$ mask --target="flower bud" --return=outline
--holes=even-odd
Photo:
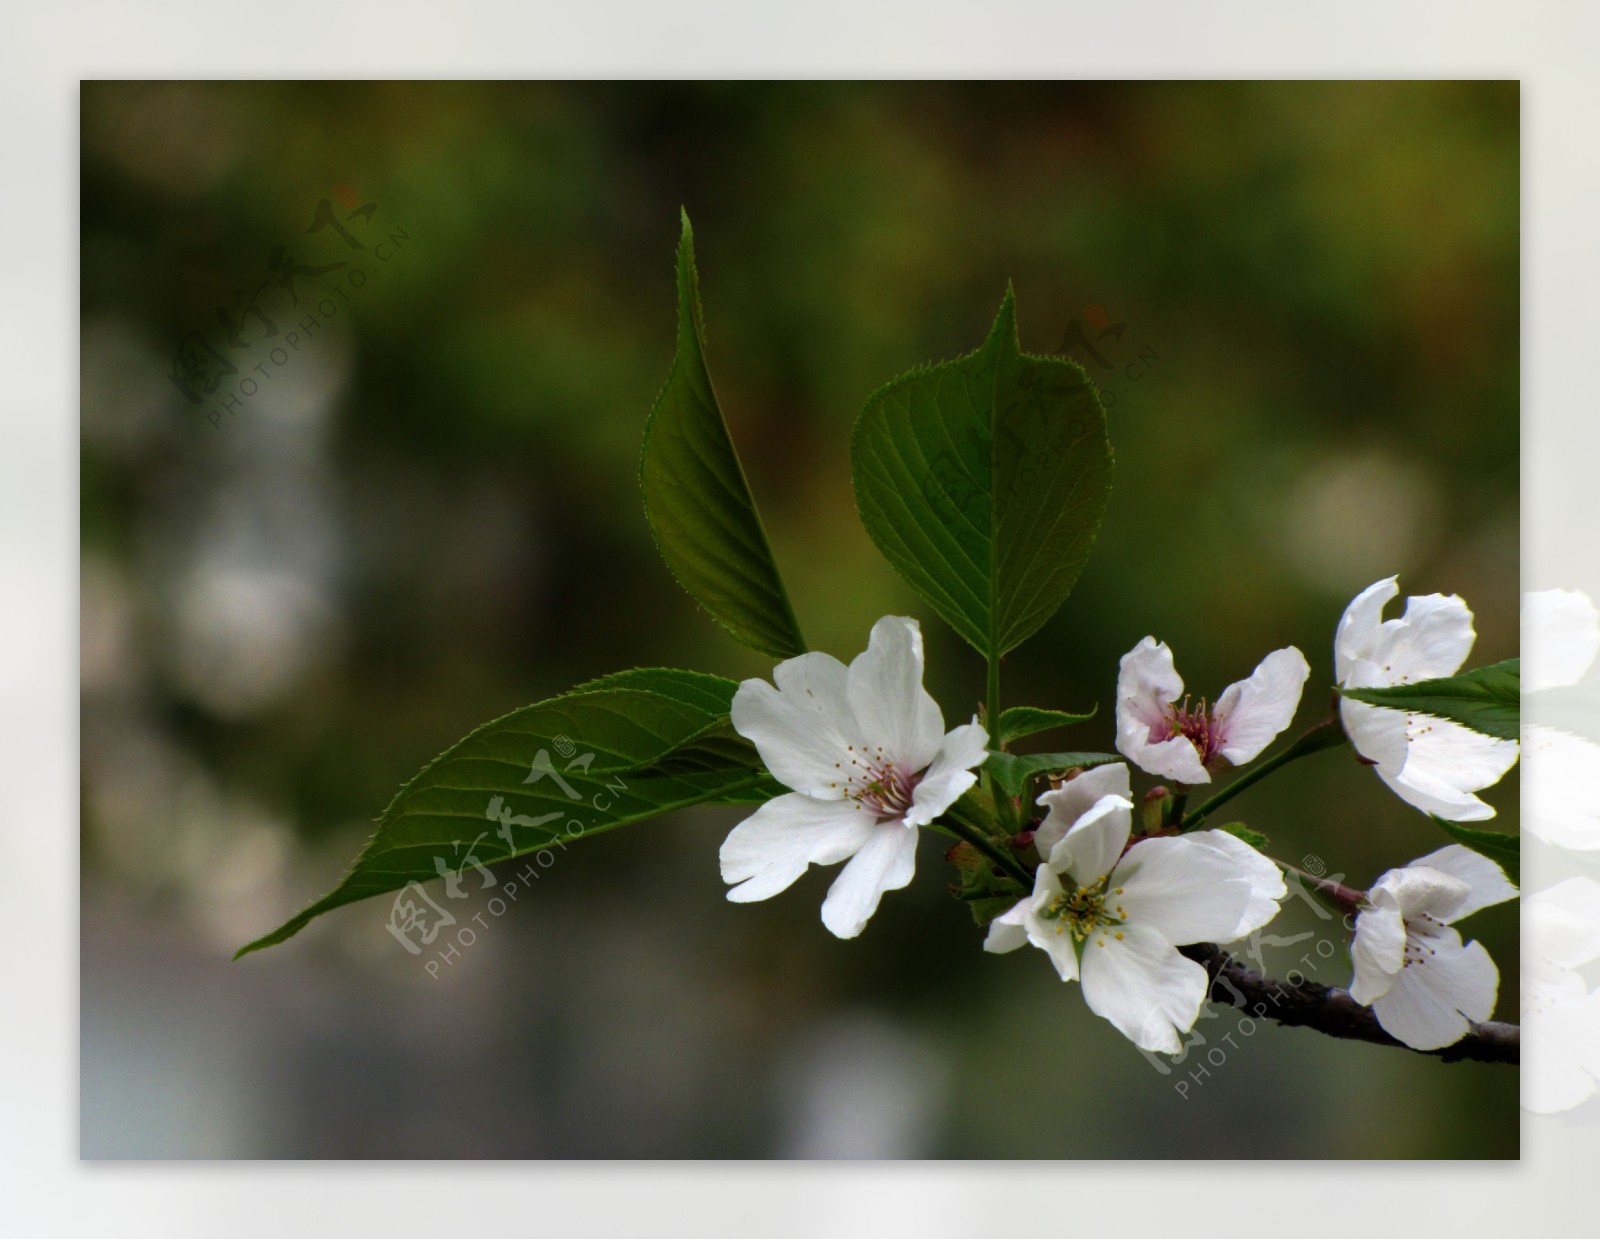
[[[1149,790],[1142,799],[1141,812],[1141,825],[1144,834],[1151,835],[1161,832],[1171,817],[1173,799],[1168,788],[1162,785],[1157,785]]]

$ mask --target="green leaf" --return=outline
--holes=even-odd
[[[1448,719],[1488,735],[1506,739],[1518,739],[1520,732],[1520,683],[1519,660],[1513,659],[1451,676],[1382,688],[1341,689],[1342,696],[1373,705]]]
[[[1096,711],[1080,714],[1022,706],[1006,708],[1001,714],[999,728],[999,744],[1004,745],[1049,729],[1081,723],[1092,719]]]
[[[734,448],[707,369],[691,226],[684,212],[677,264],[679,315],[677,345],[671,371],[646,424],[641,469],[645,514],[656,545],[675,577],[707,613],[743,644],[780,659],[799,654],[806,648],[745,475]]]
[[[375,833],[340,886],[274,931],[239,950],[237,956],[285,941],[318,915],[353,902],[458,873],[462,890],[479,888],[469,856],[486,865],[657,816],[694,803],[759,802],[783,791],[765,772],[753,748],[726,727],[736,681],[688,671],[639,669],[608,676],[483,725],[430,763],[401,789],[381,816]]]
[[[1011,908],[1031,889],[1006,872],[997,868],[996,862],[969,842],[960,842],[946,853],[946,859],[956,866],[959,874],[959,881],[950,885],[951,894],[957,899],[967,903],[978,925],[984,926],[995,917]],[[1007,848],[1004,841],[992,840],[1001,849]]]
[[[1022,796],[1030,779],[1041,774],[1062,772],[1075,768],[1085,768],[1122,761],[1121,755],[1100,753],[1074,752],[1020,755],[1000,752],[990,752],[983,765],[983,769],[988,770],[1004,790],[1012,796]]]
[[[1258,850],[1266,849],[1270,842],[1266,835],[1248,828],[1243,822],[1235,822],[1214,828],[1234,836]]]
[[[1020,353],[1013,295],[1009,287],[991,333],[982,348],[962,358],[902,375],[871,396],[858,420],[852,440],[852,465],[858,509],[871,538],[913,589],[986,658],[993,660],[1033,634],[1064,601],[1084,567],[1109,499],[1112,461],[1105,416],[1092,383],[1080,365],[1061,359],[1034,357]]]
[[[1520,888],[1520,837],[1511,834],[1489,831],[1452,822],[1435,815],[1429,815],[1439,827],[1456,842],[1474,850],[1501,866],[1513,883]]]

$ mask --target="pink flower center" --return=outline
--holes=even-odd
[[[1152,730],[1151,742],[1158,743],[1180,736],[1189,740],[1199,754],[1202,764],[1209,767],[1215,762],[1226,740],[1222,721],[1214,718],[1204,698],[1200,700],[1198,706],[1191,708],[1189,696],[1185,696],[1181,703],[1167,705],[1164,717]]]
[[[912,805],[914,791],[925,772],[912,772],[888,759],[880,745],[871,753],[864,747],[847,746],[850,756],[847,765],[836,763],[844,777],[845,797],[879,818],[902,818]]]

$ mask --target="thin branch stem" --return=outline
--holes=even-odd
[[[1312,888],[1343,909],[1349,912],[1358,912],[1366,906],[1367,898],[1366,893],[1331,880],[1313,875],[1295,866],[1274,858],[1268,858],[1283,871],[1294,878],[1304,886]]]
[[[1032,891],[1035,879],[1015,856],[1003,849],[979,830],[952,817],[946,817],[945,822],[953,832],[1007,872],[1012,877],[1022,884],[1024,891]]]
[[[1181,819],[1179,826],[1183,832],[1198,826],[1208,814],[1278,769],[1303,756],[1344,743],[1346,739],[1336,716],[1309,728],[1286,749],[1242,775]]]
[[[986,712],[986,723],[992,745],[996,750],[1003,751],[1006,747],[1000,734],[1000,657],[992,654],[988,661]]]
[[[1429,1051],[1416,1051],[1384,1032],[1371,1008],[1358,1004],[1347,992],[1303,979],[1297,984],[1267,978],[1240,964],[1216,944],[1204,943],[1180,948],[1183,955],[1205,967],[1211,979],[1210,1000],[1240,1009],[1254,1018],[1271,1020],[1284,1026],[1304,1026],[1333,1037],[1402,1048],[1451,1062],[1464,1060],[1516,1064],[1520,1062],[1520,1026],[1497,1022],[1471,1022],[1466,1036],[1449,1046]]]

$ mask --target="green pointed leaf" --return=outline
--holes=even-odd
[[[473,870],[472,858],[484,866],[700,803],[759,802],[783,791],[764,770],[754,750],[726,726],[736,682],[702,673],[659,669],[637,669],[605,677],[483,725],[433,761],[403,787],[380,817],[375,833],[339,887],[276,930],[239,950],[238,956],[287,940],[315,917],[346,904],[443,877]]]
[[[1430,815],[1437,825],[1456,842],[1478,852],[1496,863],[1506,872],[1512,883],[1520,888],[1520,838],[1515,835],[1485,830],[1446,820],[1436,815]]]
[[[1265,849],[1271,843],[1266,835],[1248,828],[1243,822],[1235,822],[1214,828],[1234,836],[1257,850]]]
[[[669,376],[647,422],[640,470],[646,517],[658,549],[675,577],[712,618],[741,642],[773,657],[785,658],[804,652],[805,644],[711,382],[704,355],[704,339],[690,222],[684,213],[677,262],[679,317],[676,353]]]
[[[999,743],[1003,745],[1051,729],[1084,722],[1093,718],[1096,711],[1080,714],[1022,706],[1006,708],[1000,715]]]
[[[1064,772],[1073,768],[1085,768],[1122,761],[1118,754],[1075,752],[1019,755],[992,751],[983,764],[983,769],[988,770],[1004,790],[1012,796],[1022,796],[1030,779],[1041,774]]]
[[[1373,705],[1448,719],[1488,735],[1506,739],[1518,739],[1520,732],[1520,660],[1512,659],[1451,676],[1389,687],[1339,690],[1343,696]]]
[[[1035,632],[1064,601],[1084,567],[1109,499],[1112,462],[1106,419],[1093,385],[1080,365],[1061,359],[1034,357],[1020,353],[1013,295],[1009,289],[987,342],[971,355],[900,376],[871,397],[856,424],[852,444],[852,464],[858,509],[871,538],[913,589],[986,658],[997,658]]]

